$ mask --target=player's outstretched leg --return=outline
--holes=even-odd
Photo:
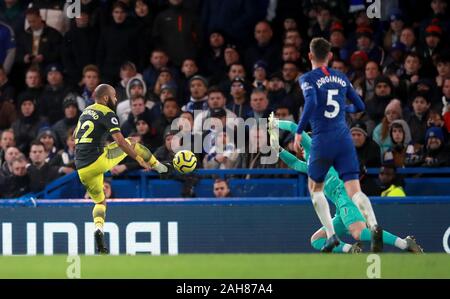
[[[323,226],[322,228],[316,231],[311,237],[311,244],[314,249],[321,251],[325,245],[327,238],[326,230]],[[333,248],[332,251],[334,253],[358,253],[362,252],[362,244],[358,242],[352,245],[346,243],[342,241],[340,241],[339,245]],[[345,226],[337,214],[333,219],[333,225],[337,236],[341,236],[345,234],[347,230],[346,230]]]
[[[106,254],[108,253],[108,249],[106,247],[104,243],[104,235],[103,228],[105,220],[106,212],[106,202],[104,201],[100,203],[96,203],[93,210],[93,216],[94,222],[96,229],[94,233],[94,236],[96,244],[97,252],[102,254]]]
[[[156,158],[147,147],[139,143],[134,143],[134,148],[137,154],[150,164],[150,166],[160,174],[167,173],[169,170],[167,166],[156,159]]]
[[[382,237],[384,244],[388,245],[393,246],[402,250],[411,252],[416,253],[423,253],[423,249],[418,245],[414,237],[409,236],[403,239],[387,231],[383,230],[382,233]],[[359,239],[362,241],[371,241],[372,240],[370,229],[365,228],[361,231]]]

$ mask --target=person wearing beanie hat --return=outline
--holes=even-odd
[[[355,146],[359,161],[360,165],[364,165],[366,167],[380,167],[380,147],[372,139],[368,134],[367,127],[365,123],[361,121],[355,121],[351,126],[350,130],[354,146]]]
[[[450,150],[449,146],[445,144],[445,140],[442,128],[436,127],[432,127],[427,130],[426,135],[426,140],[424,156],[423,162],[423,166],[430,167],[442,167],[450,165],[450,156],[449,154]]]
[[[190,96],[189,100],[186,105],[182,106],[182,111],[188,111],[194,113],[195,110],[201,110],[203,111],[208,109],[207,103],[208,81],[203,76],[197,75],[192,77],[189,84],[190,90]]]
[[[383,158],[384,154],[388,149],[392,147],[392,141],[389,135],[389,128],[393,121],[397,120],[402,118],[402,109],[400,100],[396,99],[392,99],[388,104],[385,109],[385,115],[380,124],[374,129],[373,136],[374,141],[380,146],[381,158]]]
[[[384,34],[384,38],[383,45],[385,50],[390,51],[392,48],[393,44],[400,41],[400,36],[403,29],[405,25],[403,13],[400,10],[396,9],[391,12],[389,19],[390,21],[390,26],[388,31]]]
[[[350,57],[350,62],[351,68],[353,72],[349,77],[350,81],[354,81],[360,78],[364,77],[364,68],[366,64],[369,60],[369,58],[366,52],[364,51],[356,50],[358,51],[353,52],[351,56]]]
[[[433,57],[438,54],[444,52],[445,50],[443,43],[443,30],[438,23],[431,23],[425,30],[425,42],[422,47],[418,48],[418,53],[423,59],[422,63],[423,67],[422,73],[428,77],[433,77],[436,73]]]
[[[385,54],[384,49],[376,45],[373,40],[373,29],[368,26],[359,26],[356,31],[357,48],[358,50],[366,52],[370,60],[376,61],[378,64],[383,65],[385,58]]]
[[[67,132],[71,129],[75,128],[78,120],[79,114],[78,104],[76,99],[76,95],[72,94],[64,99],[63,104],[64,118],[56,122],[52,127],[54,133],[56,138],[56,147],[59,149],[63,149],[66,143],[67,137]]]
[[[39,130],[38,135],[36,139],[44,144],[45,151],[47,152],[47,157],[46,162],[48,162],[52,165],[53,165],[52,160],[57,156],[57,152],[58,150],[56,147],[56,136],[52,129],[49,127],[44,127]]]
[[[18,104],[19,112],[19,116],[17,120],[11,125],[15,135],[16,145],[21,152],[25,153],[29,152],[30,144],[36,137],[40,128],[49,125],[45,118],[39,115],[36,104],[36,100],[32,98],[22,98]]]
[[[376,78],[374,82],[374,97],[367,102],[366,111],[370,117],[376,124],[380,123],[382,119],[385,115],[385,110],[390,101],[393,99],[393,95],[394,91],[393,86],[391,81],[388,76],[381,75]]]
[[[260,87],[267,88],[268,82],[267,78],[268,76],[267,69],[268,71],[268,66],[266,62],[262,60],[256,61],[253,67],[253,76],[255,79],[252,85],[255,89],[256,88]]]

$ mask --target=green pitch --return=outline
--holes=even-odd
[[[285,278],[367,278],[368,267],[374,265],[368,254],[355,255],[319,254],[209,254],[184,254],[176,256],[151,256],[147,255],[127,256],[80,256],[80,274],[81,278],[186,278],[235,278],[258,279]],[[380,272],[381,278],[450,278],[450,255],[444,254],[426,254],[422,255],[404,254],[380,254]],[[67,272],[76,273],[73,261],[62,255],[55,256],[18,256],[0,257],[0,278],[67,278]]]

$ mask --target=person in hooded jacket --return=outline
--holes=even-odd
[[[395,165],[395,167],[405,167],[407,160],[407,156],[415,153],[414,147],[411,143],[412,139],[410,129],[406,121],[400,119],[392,122],[389,129],[392,145],[384,154],[383,159],[383,163],[391,163]]]

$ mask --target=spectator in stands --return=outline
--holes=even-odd
[[[347,47],[347,42],[344,31],[344,28],[341,22],[337,21],[333,22],[330,28],[330,41],[332,48],[333,55],[334,59],[338,59],[342,61],[347,60],[349,55]]]
[[[217,198],[222,198],[231,197],[231,192],[228,183],[225,179],[216,179],[214,182],[213,188],[214,196]]]
[[[266,91],[261,89],[254,89],[250,97],[250,104],[251,110],[249,114],[248,113],[247,118],[255,118],[257,121],[262,118],[267,118],[272,110],[271,110],[269,106],[269,102]]]
[[[71,129],[75,129],[76,125],[77,125],[78,119],[80,113],[78,109],[76,98],[73,96],[69,96],[64,99],[63,104],[64,118],[55,123],[52,127],[52,131],[54,132],[56,139],[56,145],[59,149],[63,148],[66,143],[67,137],[67,132]]]
[[[363,26],[359,26],[356,31],[357,49],[360,51],[364,51],[367,55],[369,59],[374,61],[381,65],[384,63],[385,55],[384,49],[376,45],[373,38],[373,30],[369,27]]]
[[[142,143],[153,152],[160,146],[161,146],[162,142],[160,141],[161,137],[159,137],[161,133],[157,132],[157,131],[156,127],[152,126],[149,120],[142,114],[141,114],[137,116],[135,124],[136,131],[139,135]]]
[[[113,4],[112,11],[113,22],[108,26],[105,27],[100,34],[100,38],[98,42],[96,63],[102,71],[103,80],[108,83],[115,85],[119,80],[120,66],[126,61],[137,61],[137,42],[139,38],[137,28],[128,17],[127,7],[123,2],[119,1]]]
[[[150,103],[151,104],[155,103],[154,104],[150,110],[151,117],[152,121],[153,121],[161,115],[164,101],[169,98],[177,98],[177,90],[176,86],[171,83],[169,84],[165,84],[161,86],[161,92],[159,96],[154,98],[155,100]],[[148,103],[147,106],[149,106]]]
[[[128,118],[131,111],[131,99],[138,97],[143,97],[145,100],[147,97],[147,87],[144,81],[138,76],[130,79],[127,85],[126,91],[127,95],[127,99],[117,104],[116,112],[119,118],[119,122],[122,124],[125,123]],[[155,103],[146,100],[145,102],[148,109],[151,109]]]
[[[381,121],[384,115],[387,106],[393,98],[393,86],[391,81],[388,77],[383,75],[376,78],[374,83],[375,89],[373,98],[369,99],[366,103],[366,110],[371,119],[377,124]]]
[[[129,99],[129,96],[127,91],[127,87],[130,80],[136,77],[142,80],[143,78],[141,74],[138,74],[136,66],[133,62],[129,61],[125,61],[122,65],[120,69],[120,77],[121,81],[119,83],[115,88],[116,92],[116,96],[119,103],[128,99]]]
[[[5,158],[5,154],[6,150],[10,147],[14,147],[15,145],[15,138],[14,131],[11,129],[7,129],[3,131],[2,131],[0,135],[0,168],[3,163]]]
[[[229,43],[231,44],[227,44],[224,50],[224,61],[225,65],[223,70],[221,71],[225,71],[222,77],[226,77],[226,72],[232,64],[236,64],[241,62],[241,56],[239,51],[236,45]]]
[[[24,1],[14,0],[7,0],[3,2],[0,6],[0,20],[11,26],[14,32],[18,32],[23,29],[24,21],[25,17],[24,16],[25,5]]]
[[[332,23],[332,14],[330,8],[326,5],[320,5],[317,10],[316,20],[316,24],[311,28],[311,37],[313,38],[318,37],[322,37],[328,40],[330,36],[330,30]]]
[[[374,61],[368,61],[365,66],[365,74],[363,78],[361,78],[353,83],[355,89],[361,96],[366,103],[370,101],[374,97],[375,93],[375,81],[381,74],[380,68],[378,64]]]
[[[151,53],[153,46],[152,32],[156,9],[155,8],[150,1],[144,0],[136,0],[134,6],[134,10],[136,22],[137,30],[139,32],[138,49],[138,59],[137,64],[139,69],[142,69],[146,66],[148,57]]]
[[[408,88],[408,95],[411,94],[411,85],[417,83],[421,77],[420,71],[421,71],[422,66],[422,62],[420,57],[417,53],[411,52],[413,53],[408,53],[405,58],[404,63],[403,69],[399,78],[402,81],[404,81]]]
[[[172,74],[176,74],[176,69],[172,66],[169,65],[169,57],[165,51],[158,48],[153,50],[150,59],[150,65],[144,70],[143,74],[144,80],[146,84],[148,89],[153,90],[155,84],[159,75],[161,68],[165,67],[169,67]]]
[[[54,133],[51,129],[50,127],[44,127],[39,130],[36,140],[40,141],[44,146],[47,155],[46,160],[49,164],[53,165],[55,161],[52,161],[56,158],[58,151],[58,150],[55,145],[56,143],[56,137]]]
[[[444,115],[450,111],[450,77],[449,77],[444,80],[442,88],[442,96],[440,99],[440,100],[442,104],[442,115]]]
[[[0,99],[5,100],[14,101],[16,93],[15,94],[15,89],[11,83],[3,66],[1,64],[0,66]]]
[[[83,68],[83,76],[81,89],[80,93],[80,97],[77,98],[78,105],[79,111],[83,111],[85,107],[89,106],[94,104],[93,93],[95,89],[100,83],[100,72],[97,66],[93,65],[88,65]]]
[[[184,100],[189,98],[190,96],[190,81],[194,76],[199,74],[199,68],[196,61],[195,60],[191,58],[187,58],[182,62],[181,71],[181,77],[179,85],[179,92],[178,97],[184,105]]]
[[[392,141],[389,135],[389,130],[390,126],[395,120],[402,119],[402,111],[401,102],[397,99],[393,99],[386,107],[385,112],[385,116],[382,121],[374,130],[373,135],[373,139],[380,147],[381,157],[383,157],[385,152],[392,147]]]
[[[286,95],[284,100],[284,104],[289,106],[291,111],[293,112],[295,118],[297,119],[299,115],[299,108],[303,106],[304,102],[303,94],[300,89],[300,85],[298,84],[297,80],[300,74],[299,66],[296,63],[287,61],[283,63],[282,69],[282,73]]]
[[[0,130],[6,129],[10,127],[11,125],[16,119],[17,118],[16,111],[14,103],[12,99],[8,99],[8,95],[5,96],[4,97],[0,89]],[[1,81],[1,75],[2,71],[0,68],[0,83]]]
[[[41,16],[43,16],[45,23],[58,31],[59,33],[63,34],[68,31],[66,20],[66,16],[64,10],[64,5],[65,3],[58,0],[33,0],[29,5],[29,7],[37,9],[40,11]]]
[[[367,128],[364,122],[359,121],[352,124],[350,131],[351,131],[352,139],[355,146],[357,152],[358,158],[360,164],[366,167],[378,167],[381,165],[380,152],[380,148],[377,143],[373,141],[371,137],[368,135]]]
[[[267,89],[268,85],[267,75],[268,67],[266,62],[261,60],[256,62],[255,63],[253,67],[253,76],[255,80],[253,81],[252,86],[254,88],[262,88]]]
[[[21,102],[25,99],[33,99],[40,104],[40,98],[42,91],[42,80],[40,70],[36,67],[31,67],[26,71],[25,80],[26,88],[24,91],[20,92],[17,98],[16,103],[19,108]]]
[[[437,74],[435,80],[437,87],[437,88],[441,89],[443,88],[443,84],[446,78],[450,78],[450,55],[446,54],[448,55],[440,55],[435,59]]]
[[[74,131],[74,128],[70,128],[65,134],[66,139],[63,148],[59,151],[55,157],[50,163],[51,165],[60,166],[60,172],[67,174],[71,173],[71,172],[75,171],[75,139],[73,135]]]
[[[31,144],[30,153],[29,155],[31,162],[27,169],[29,180],[30,178],[30,192],[38,192],[44,189],[47,184],[59,177],[58,166],[52,166],[46,161],[47,157],[47,153],[44,144],[39,141],[33,141]]]
[[[350,82],[354,82],[360,80],[364,77],[364,71],[365,71],[364,67],[369,60],[369,56],[363,51],[356,51],[351,54],[350,61],[351,70],[348,74]]]
[[[301,50],[304,49],[303,42],[303,40],[300,33],[297,29],[291,29],[286,31],[284,36],[283,45],[294,45],[297,49]]]
[[[243,79],[246,80],[246,72],[243,64],[239,63],[235,63],[230,65],[229,66],[228,73],[226,79],[222,80],[220,84],[219,85],[220,89],[226,94],[228,94],[230,90],[231,84],[234,79],[238,77]]]
[[[155,157],[160,161],[172,161],[174,157],[175,153],[180,146],[179,141],[179,139],[177,135],[178,131],[168,129],[164,133],[164,145],[160,146],[154,153]]]
[[[377,180],[369,175],[367,169],[364,165],[360,164],[360,171],[359,178],[361,186],[362,191],[369,196],[379,196],[381,192],[380,184],[377,184]]]
[[[203,167],[206,169],[231,169],[236,168],[240,163],[240,155],[233,142],[230,142],[229,138],[226,131],[221,131],[217,133],[214,144],[211,148],[206,154],[203,161]]]
[[[424,152],[424,156],[423,161],[424,161],[423,166],[428,167],[436,167],[449,166],[449,155],[450,149],[445,143],[443,133],[441,129],[436,127],[432,127],[426,131],[426,144]]]
[[[270,106],[272,110],[281,105],[283,105],[287,106],[287,105],[283,103],[287,95],[286,91],[285,86],[281,72],[277,72],[270,75],[268,84],[267,89],[268,93],[269,105]]]
[[[15,58],[16,51],[15,36],[13,29],[8,25],[0,20],[0,65],[8,75],[12,68]]]
[[[176,99],[174,98],[169,98],[164,101],[162,112],[162,114],[154,121],[153,125],[156,130],[158,134],[157,140],[159,141],[157,145],[158,146],[162,145],[162,134],[166,129],[166,128],[171,126],[172,122],[179,116],[181,110]]]
[[[393,45],[400,40],[401,33],[405,25],[404,18],[404,17],[401,11],[397,10],[394,10],[390,15],[390,25],[389,29],[384,35],[384,37],[383,46],[385,50],[390,51]]]
[[[70,90],[63,80],[62,67],[57,64],[49,64],[46,71],[47,75],[47,80],[48,84],[44,88],[43,92],[41,93],[40,100],[40,111],[41,115],[45,116],[51,125],[55,124],[56,122],[64,117],[63,100],[68,94]]]
[[[268,71],[271,72],[276,71],[277,67],[280,62],[278,57],[280,57],[280,49],[278,45],[273,38],[273,31],[271,26],[268,21],[263,20],[257,23],[255,27],[254,36],[256,43],[248,48],[245,55],[246,69],[248,72],[252,72],[255,62],[262,60],[268,62]]]
[[[392,147],[385,152],[383,159],[383,163],[392,164],[396,167],[405,167],[408,157],[414,155],[416,151],[411,143],[411,133],[409,127],[405,121],[400,119],[400,120],[394,120],[390,126],[389,133],[392,143]]]
[[[167,85],[172,85],[175,89],[177,88],[177,84],[176,84],[174,75],[172,73],[169,68],[165,67],[164,67],[162,68],[161,68],[154,86],[153,90],[153,94],[159,97],[161,93],[162,89],[162,86]]]
[[[396,168],[393,164],[384,164],[380,169],[379,176],[380,186],[382,191],[380,195],[382,197],[404,197],[406,196],[405,192],[403,188],[403,180],[397,175]]]
[[[126,121],[121,125],[121,130],[123,135],[128,137],[131,133],[135,132],[135,126],[138,116],[142,115],[145,118],[150,122],[152,119],[151,112],[150,114],[150,109],[145,105],[146,101],[144,97],[142,96],[137,96],[131,99],[131,110]]]
[[[24,156],[22,155],[15,158],[11,161],[11,174],[5,177],[0,176],[0,198],[17,198],[29,192],[30,179],[27,175],[27,167],[26,169],[27,162]]]
[[[245,119],[251,113],[252,109],[249,104],[247,100],[245,85],[245,81],[242,78],[238,77],[232,81],[231,88],[230,92],[232,99],[226,106],[227,109],[232,112],[238,117]]]
[[[418,94],[413,97],[412,105],[413,111],[410,116],[408,120],[408,124],[411,130],[412,136],[412,140],[413,144],[418,145],[425,145],[425,135],[427,128],[427,123],[429,111],[431,105],[430,100],[426,95]]]
[[[17,147],[19,148],[21,152],[26,153],[29,151],[29,147],[31,142],[35,139],[40,128],[48,125],[48,123],[37,113],[36,108],[36,101],[31,98],[27,99],[23,99],[19,104],[20,110],[19,118],[12,124],[12,128],[14,132]]]
[[[182,111],[188,111],[193,113],[196,110],[206,110],[208,106],[207,101],[208,81],[202,76],[197,75],[193,76],[189,82],[190,90],[190,96],[189,100],[186,105],[182,106]],[[185,101],[185,99],[182,100]]]
[[[213,30],[209,35],[208,41],[208,45],[205,50],[200,57],[201,68],[207,76],[211,78],[213,82],[217,83],[220,81],[221,77],[225,75],[224,70],[226,69],[224,57],[225,43],[225,38],[224,33],[220,30]]]
[[[439,112],[435,110],[430,110],[427,122],[427,128],[436,127],[441,129],[443,133],[445,142],[447,142],[449,139],[448,133],[446,128],[445,127],[445,123],[444,116]]]
[[[195,113],[193,133],[202,133],[202,129],[205,121],[211,117],[211,113],[216,109],[224,109],[226,112],[226,116],[228,123],[232,123],[236,116],[233,112],[227,109],[225,105],[226,103],[226,98],[223,92],[219,89],[215,87],[211,87],[208,91],[208,99],[207,101],[208,105],[208,109],[196,114]]]
[[[423,59],[422,63],[423,67],[423,74],[428,77],[434,77],[436,74],[436,70],[433,63],[434,61],[434,56],[437,55],[443,51],[442,41],[442,37],[443,31],[439,24],[430,24],[425,31],[425,44],[421,44],[418,50],[418,53]]]
[[[74,86],[78,85],[82,79],[83,73],[83,68],[87,65],[95,63],[95,53],[98,37],[98,30],[94,26],[90,25],[91,17],[87,10],[81,10],[80,16],[76,18],[68,32],[63,36],[62,55],[62,60],[67,77],[67,82]]]
[[[199,21],[194,14],[183,6],[183,0],[169,0],[169,7],[158,14],[155,20],[153,28],[153,36],[155,44],[165,50],[173,62],[175,66],[181,66],[183,60],[189,57],[196,57],[199,45],[199,41],[201,34]]]
[[[402,31],[400,37],[400,41],[404,46],[405,44],[405,52],[416,52],[417,49],[416,42],[417,39],[413,28],[409,27],[405,27]]]
[[[16,158],[23,154],[19,151],[19,149],[13,146],[6,148],[6,150],[4,156],[4,160],[0,166],[0,177],[6,177],[12,174],[12,161]]]
[[[384,65],[384,73],[389,73],[396,74],[396,75],[402,72],[404,59],[406,51],[406,49],[405,45],[400,42],[396,42],[390,47],[391,49],[389,55],[384,62],[383,67]]]
[[[25,31],[17,36],[17,45],[16,62],[22,69],[27,68],[30,66],[38,66],[41,68],[45,69],[46,65],[59,62],[61,53],[62,37],[58,31],[49,26],[47,26],[41,17],[39,9],[35,8],[28,8],[25,13],[26,19],[30,27]]]

